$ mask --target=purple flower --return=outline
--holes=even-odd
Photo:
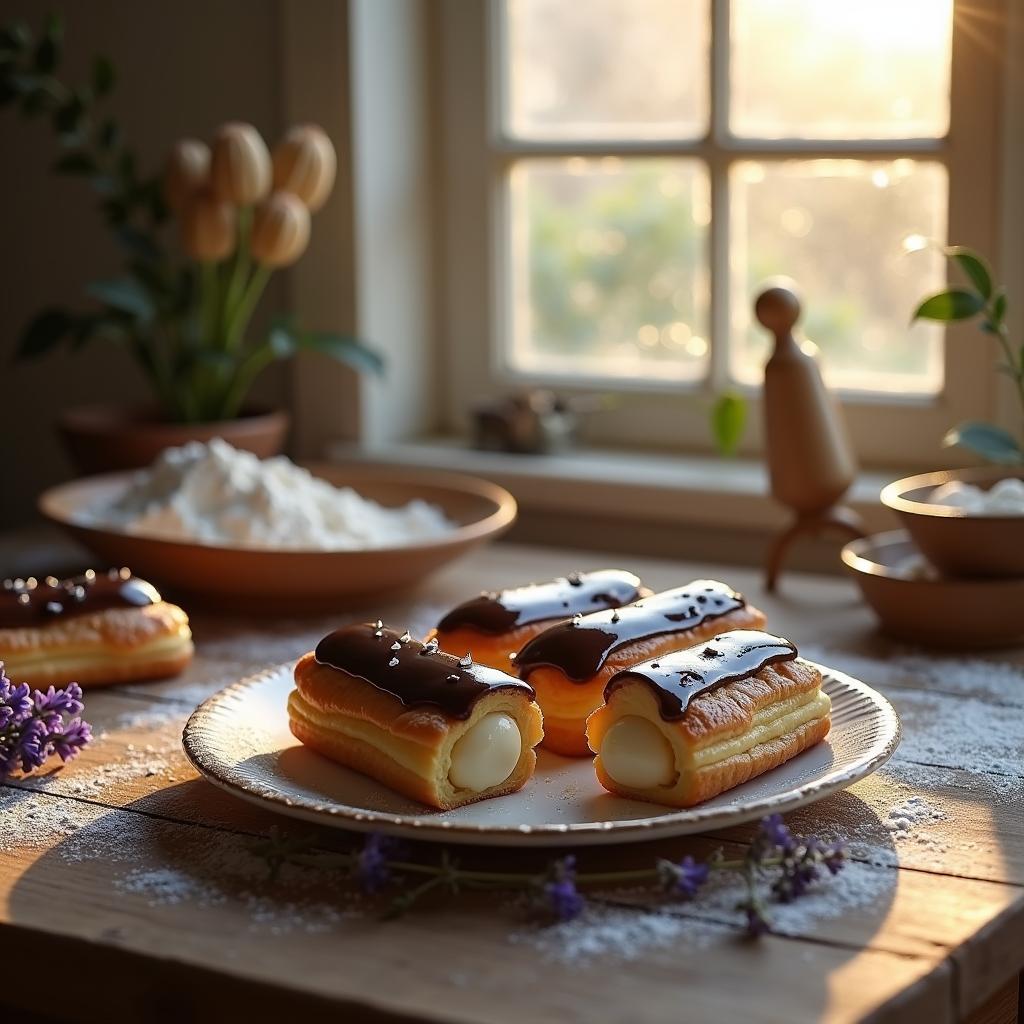
[[[366,893],[374,893],[386,886],[392,877],[388,858],[393,849],[394,843],[387,837],[375,833],[368,836],[361,851],[357,854],[353,874]]]
[[[542,909],[558,921],[569,921],[579,916],[585,905],[585,900],[576,887],[575,856],[569,855],[552,863],[546,879],[542,884]]]
[[[758,938],[770,931],[770,923],[765,913],[763,905],[755,899],[752,898],[741,903],[737,908],[745,913],[746,921],[746,932],[752,938]]]
[[[91,728],[77,716],[66,722],[63,715],[76,715],[83,710],[82,691],[76,683],[64,689],[49,687],[46,692],[30,690],[27,684],[13,685],[6,675],[0,662],[0,782],[17,769],[28,773],[42,766],[54,753],[65,762],[74,757],[91,738]]]
[[[758,835],[755,840],[755,847],[763,860],[765,856],[786,855],[793,853],[798,845],[798,841],[793,835],[780,814],[774,814],[761,819]]]
[[[693,898],[709,876],[710,866],[706,863],[697,862],[691,855],[686,855],[678,862],[663,860],[657,862],[663,888],[667,891],[688,898]]]
[[[65,763],[77,755],[80,751],[92,738],[91,726],[79,718],[74,718],[63,727],[63,731],[51,737],[54,751]]]

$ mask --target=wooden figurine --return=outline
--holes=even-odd
[[[765,444],[773,498],[794,512],[794,521],[771,543],[766,566],[766,589],[774,592],[787,551],[798,538],[837,531],[850,538],[865,535],[857,513],[839,502],[854,480],[857,469],[839,414],[826,389],[815,360],[800,348],[792,333],[802,310],[797,296],[785,287],[772,287],[758,294],[754,310],[757,319],[774,336],[774,350],[765,367],[764,390]]]

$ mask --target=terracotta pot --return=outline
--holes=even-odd
[[[62,411],[58,419],[58,432],[75,467],[82,475],[138,468],[149,465],[166,448],[181,445],[193,440],[207,441],[219,436],[238,449],[250,451],[263,458],[282,453],[289,425],[289,416],[280,410],[251,409],[235,420],[192,424],[169,423],[162,420],[152,407],[81,406]]]

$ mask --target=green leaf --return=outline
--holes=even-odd
[[[153,319],[154,307],[149,293],[140,282],[130,277],[93,282],[86,286],[86,292],[111,308],[145,320]]]
[[[34,56],[33,64],[36,71],[45,74],[51,73],[56,67],[59,59],[61,42],[63,33],[63,25],[61,19],[51,15],[47,22],[45,34],[38,44]]]
[[[112,119],[108,117],[103,123],[99,129],[98,134],[99,143],[102,148],[109,151],[116,146],[120,136],[120,130],[116,122]]]
[[[110,59],[101,55],[95,58],[92,73],[92,87],[96,96],[104,96],[111,92],[116,82],[116,75],[114,67]]]
[[[81,96],[76,94],[69,101],[58,108],[54,116],[54,126],[57,132],[64,136],[77,136],[80,132],[85,114],[85,105]]]
[[[963,423],[947,433],[943,440],[944,447],[955,446],[968,449],[988,461],[1001,464],[1017,464],[1024,463],[1024,454],[1017,440],[1008,432],[992,424],[971,421]]]
[[[95,173],[97,169],[96,161],[87,153],[82,151],[75,151],[64,154],[53,166],[53,170],[60,173],[79,175],[90,175]]]
[[[18,21],[0,30],[0,49],[13,52],[26,51],[32,44],[32,34],[28,25],[22,21]]]
[[[711,412],[711,428],[718,450],[724,455],[734,455],[743,436],[746,422],[747,404],[743,397],[736,393],[730,392],[721,395],[717,398]]]
[[[41,356],[56,347],[65,335],[69,333],[75,324],[75,318],[65,310],[54,307],[44,310],[31,321],[21,336],[16,354],[18,359],[29,359]]]
[[[997,292],[992,302],[992,310],[991,319],[994,325],[1001,325],[1005,317],[1007,308],[1007,296],[1004,288],[1000,288]]]
[[[946,255],[958,264],[983,298],[987,299],[991,298],[993,287],[991,270],[984,258],[974,250],[963,246],[953,246],[945,249]]]
[[[163,254],[159,245],[152,235],[130,225],[120,225],[114,230],[117,239],[124,249],[131,255],[145,261],[156,262],[160,260]]]
[[[299,348],[324,354],[360,372],[370,372],[380,376],[384,373],[385,363],[380,354],[365,345],[356,338],[331,332],[302,332],[297,337]]]
[[[933,295],[923,301],[915,311],[911,320],[925,319],[943,322],[957,321],[967,319],[982,311],[986,303],[978,294],[962,289],[954,288]]]

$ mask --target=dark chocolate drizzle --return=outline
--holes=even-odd
[[[573,682],[586,682],[600,670],[612,652],[641,639],[686,631],[744,606],[744,598],[724,584],[714,580],[696,580],[685,586],[657,594],[618,609],[593,613],[552,626],[529,642],[516,656],[515,663],[522,678],[526,679],[534,669],[547,666],[559,669]]]
[[[531,701],[535,695],[532,687],[502,672],[472,662],[468,655],[461,659],[439,651],[435,642],[421,643],[380,624],[363,623],[350,625],[337,630],[322,639],[316,647],[315,658],[318,664],[346,672],[395,697],[406,707],[435,706],[452,718],[467,719],[477,701],[486,694],[498,690],[522,691]]]
[[[25,579],[5,579],[0,590],[0,628],[35,628],[51,624],[56,621],[115,608],[145,607],[162,601],[158,591],[150,583],[132,576],[129,569],[112,569],[104,574],[89,570],[81,576],[60,580],[50,576],[40,581],[32,577]]]
[[[635,575],[624,570],[611,569],[585,573],[576,573],[547,582],[496,592],[484,593],[452,609],[438,624],[438,631],[445,632],[464,627],[489,635],[499,635],[521,626],[542,621],[566,619],[573,615],[620,607],[636,600],[641,595],[641,581]]]
[[[698,695],[730,682],[752,677],[770,664],[792,660],[797,657],[797,649],[789,640],[754,630],[736,630],[721,634],[685,650],[673,652],[618,672],[609,680],[604,693],[606,702],[616,689],[634,679],[639,679],[648,684],[658,699],[661,718],[671,721],[683,718],[691,701]]]

